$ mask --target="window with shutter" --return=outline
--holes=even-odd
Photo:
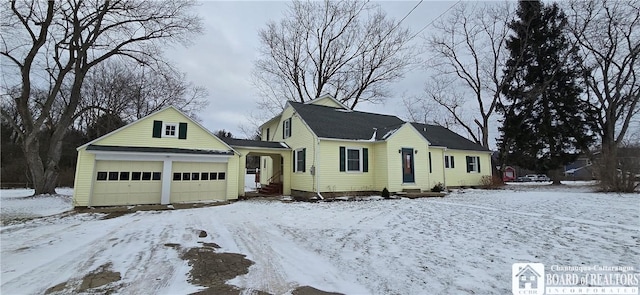
[[[306,148],[302,148],[304,149],[299,149],[295,150],[294,157],[294,172],[305,172],[306,170]]]
[[[467,173],[479,173],[480,171],[480,165],[479,160],[480,158],[476,156],[466,156],[467,169]]]

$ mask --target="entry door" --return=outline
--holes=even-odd
[[[414,183],[415,181],[414,170],[414,154],[413,149],[409,148],[402,148],[402,159],[403,183]]]

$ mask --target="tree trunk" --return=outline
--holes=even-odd
[[[47,194],[55,194],[55,189],[57,177],[57,173],[53,174],[45,170],[42,159],[40,155],[40,140],[37,132],[33,131],[31,133],[26,135],[22,146],[29,171],[29,174],[33,183],[33,187],[35,190],[34,195]],[[50,178],[54,176],[54,180]]]
[[[559,169],[554,169],[549,171],[550,175],[548,176],[550,177],[552,181],[552,185],[562,185],[561,180],[562,172],[562,168],[557,168]]]

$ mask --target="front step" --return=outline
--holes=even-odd
[[[282,183],[271,183],[261,188],[260,188],[258,192],[262,194],[269,195],[277,195],[282,194],[283,187]]]

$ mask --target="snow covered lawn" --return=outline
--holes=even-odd
[[[67,188],[57,188],[57,195],[42,195],[35,197],[30,197],[34,194],[34,189],[8,189],[0,191],[0,220],[2,224],[10,223],[25,219],[54,215],[73,209],[72,201],[73,189]]]
[[[183,249],[200,246],[199,242],[213,242],[221,246],[220,252],[242,253],[254,262],[247,273],[228,282],[247,291],[260,290],[275,294],[286,294],[298,286],[310,286],[321,290],[353,294],[511,294],[511,264],[517,262],[535,262],[560,265],[614,265],[640,267],[640,196],[593,193],[582,187],[519,187],[496,191],[468,190],[453,193],[444,198],[315,203],[284,203],[276,201],[243,201],[224,206],[157,212],[141,212],[104,220],[100,214],[80,214],[46,217],[0,228],[1,250],[1,294],[41,294],[48,288],[63,282],[78,282],[88,273],[107,263],[123,277],[112,286],[122,294],[187,294],[201,289],[186,282],[190,268],[175,248],[164,244],[180,244]],[[208,233],[207,238],[197,236],[202,229]]]

